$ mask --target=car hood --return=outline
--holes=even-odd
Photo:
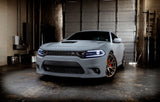
[[[105,46],[109,44],[109,42],[103,41],[92,41],[86,40],[88,41],[82,40],[63,40],[65,41],[58,42],[48,43],[41,46],[40,48],[44,50],[60,51],[81,51],[92,50],[101,49],[102,46]]]

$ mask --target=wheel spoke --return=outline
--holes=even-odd
[[[109,65],[111,64],[112,65],[116,63],[114,62],[110,62]]]

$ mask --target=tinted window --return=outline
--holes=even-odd
[[[109,32],[79,32],[77,33],[76,33],[69,38],[67,39],[70,40],[90,40],[103,41],[108,41],[109,43],[110,39]]]

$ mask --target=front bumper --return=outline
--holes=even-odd
[[[104,77],[105,75],[106,61],[108,56],[104,56],[96,58],[80,58],[76,56],[46,56],[42,57],[38,55],[37,56],[37,63],[36,72],[40,74],[55,76],[65,77],[69,77],[86,78],[93,78]],[[49,69],[45,69],[47,68],[46,65],[49,66],[53,66],[50,68],[54,68],[54,66],[56,66],[56,70],[55,68],[54,70]],[[68,69],[66,70],[61,70],[57,69],[58,68],[63,68],[61,67]],[[75,68],[80,68],[77,70],[73,69]],[[82,70],[79,69],[81,68]]]

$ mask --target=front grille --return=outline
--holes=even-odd
[[[69,51],[46,51],[46,55],[61,55],[64,56],[62,55],[67,56],[76,56],[75,52]]]
[[[49,72],[62,73],[77,74],[83,74],[84,72],[84,71],[80,65],[78,63],[74,62],[66,62],[52,61],[45,61],[43,65],[44,70]]]
[[[77,67],[70,67],[56,66],[49,66],[45,65],[44,68],[45,71],[53,72],[58,73],[63,73],[76,74],[82,74],[85,72],[81,69],[83,68]]]
[[[45,51],[45,55],[49,55],[60,56],[77,56],[83,58],[85,57],[85,51]]]

